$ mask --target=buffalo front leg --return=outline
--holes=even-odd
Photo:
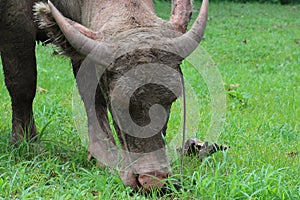
[[[6,86],[9,92],[11,98],[12,106],[12,130],[11,143],[14,144],[18,143],[24,139],[29,140],[33,138],[37,135],[36,130],[33,114],[32,107],[33,100],[35,96],[37,76],[36,66],[35,47],[35,41],[28,42],[28,40],[22,39],[25,41],[17,42],[12,42],[7,45],[5,45],[1,54],[4,70],[5,80]]]
[[[93,63],[85,61],[83,65],[81,61],[72,60],[73,69],[74,75],[76,79],[78,89],[84,104],[88,119],[89,143],[89,160],[93,157],[97,158],[99,162],[100,166],[104,168],[108,164],[107,162],[117,159],[114,156],[112,149],[115,149],[115,143],[109,123],[108,115],[107,106],[105,99],[101,90],[98,84],[98,79],[96,75],[96,71],[95,66]]]

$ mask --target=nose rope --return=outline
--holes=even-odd
[[[186,94],[184,78],[182,71],[181,74],[181,81],[182,85],[183,101],[183,125],[182,129],[183,129],[182,143],[181,160],[182,158],[181,162],[180,171],[180,175],[182,178],[182,174],[184,163],[184,149],[186,133]]]

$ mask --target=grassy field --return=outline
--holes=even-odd
[[[181,190],[172,189],[172,192],[159,198],[164,199],[300,199],[300,40],[300,6],[261,5],[255,4],[211,3],[210,8],[210,15],[206,33],[202,46],[217,66],[224,82],[227,99],[226,118],[218,142],[232,146],[227,152],[216,154],[200,163],[194,158],[186,158],[183,179],[183,186]],[[34,107],[36,123],[41,136],[38,143],[24,143],[18,147],[13,148],[9,146],[11,123],[11,110],[9,96],[4,84],[2,67],[0,67],[0,94],[1,98],[0,111],[0,199],[145,199],[155,199],[159,197],[155,191],[150,195],[141,195],[124,186],[118,176],[106,171],[100,170],[94,162],[87,163],[87,150],[82,144],[74,125],[72,109],[72,98],[75,85],[69,59],[53,56],[51,47],[37,46],[38,58],[38,85],[47,91],[37,91]],[[187,126],[189,133],[200,138],[207,132],[211,116],[210,95],[203,78],[186,64],[183,69],[187,82],[195,93],[199,109],[199,121],[188,116],[189,122],[197,121],[196,125]],[[169,130],[170,134],[181,127],[180,100],[173,109]],[[164,18],[168,18],[170,11],[170,4],[156,0],[157,14]],[[173,164],[174,178],[178,178],[178,162]],[[200,4],[196,2],[196,9]]]

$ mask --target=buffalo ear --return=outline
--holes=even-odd
[[[188,56],[197,48],[203,37],[206,26],[207,18],[208,20],[208,10],[209,0],[203,0],[199,15],[198,16],[191,28],[191,29],[182,35],[178,37],[170,39],[172,40],[168,42],[167,41],[166,45],[173,48],[175,50],[179,50],[175,53],[178,53],[182,58],[186,58]]]
[[[37,2],[39,3],[34,4],[33,8],[34,18],[37,23],[38,23],[38,27],[41,29],[51,29],[51,27],[56,25],[55,19],[53,18],[49,4],[41,2]],[[66,18],[64,19],[77,30],[81,33],[87,37],[88,37],[91,39],[97,40],[101,40],[103,36],[102,35],[101,33],[97,33],[82,25],[70,19]]]
[[[49,4],[43,2],[39,2],[35,4],[34,4],[33,8],[34,18],[35,22],[37,22],[38,28],[46,31],[47,35],[50,38],[44,43],[52,43],[61,48],[63,52],[61,52],[67,55],[67,56],[74,57],[75,54],[79,54],[76,51],[70,44],[63,33],[53,17],[51,9]],[[95,32],[80,24],[74,21],[67,18],[65,18],[69,25],[85,36],[93,40],[101,40],[102,38],[102,34],[100,33],[95,33]]]
[[[55,54],[59,54],[59,55],[63,54],[73,58],[75,57],[79,57],[80,56],[76,51],[69,43],[60,29],[56,22],[51,13],[51,10],[48,4],[43,2],[39,2],[34,4],[33,8],[34,20],[37,24],[38,28],[40,29],[47,34],[47,40],[43,41],[44,44],[48,44],[51,43],[59,47],[61,49],[57,51],[55,49]]]
[[[192,14],[193,9],[192,0],[173,0],[172,5],[172,14],[170,19],[170,23],[171,23],[174,29],[180,32],[185,33],[189,22],[190,22]]]
[[[99,32],[95,32],[92,30],[82,25],[81,24],[67,18],[65,18],[69,24],[73,26],[74,28],[87,37],[93,40],[97,40],[98,41],[102,40],[103,36],[103,34]]]

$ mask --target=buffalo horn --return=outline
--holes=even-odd
[[[112,57],[113,46],[107,43],[93,40],[79,32],[76,28],[72,26],[50,1],[48,1],[49,6],[51,10],[51,13],[53,17],[68,41],[77,51],[86,56],[91,56],[92,58],[95,57],[94,61],[108,60],[106,59]],[[108,63],[98,63],[101,64],[110,64]],[[101,57],[98,56],[101,55]]]

